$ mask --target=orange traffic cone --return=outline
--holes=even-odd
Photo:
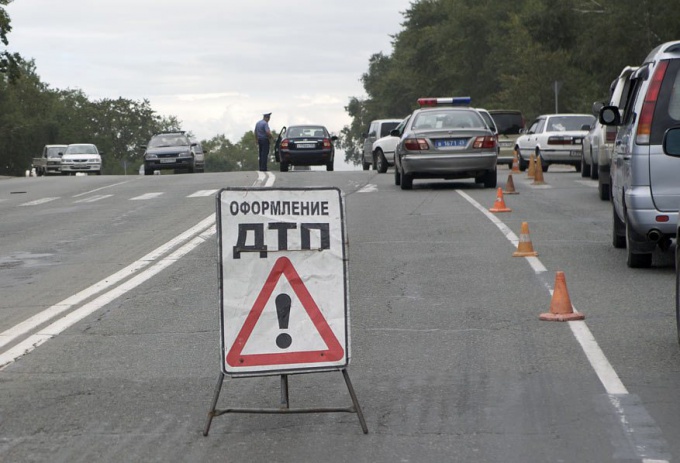
[[[534,257],[539,254],[534,250],[529,234],[529,228],[527,222],[522,222],[520,236],[518,246],[516,251],[511,255],[514,257]]]
[[[511,212],[511,209],[506,206],[504,201],[502,188],[501,190],[500,186],[497,190],[497,195],[496,200],[493,207],[488,210],[491,212]]]
[[[535,174],[535,155],[532,153],[530,156],[529,164],[527,172],[527,177],[532,178],[534,178]]]
[[[530,184],[533,185],[544,185],[545,183],[544,179],[542,166],[541,162],[541,158],[540,156],[536,158],[535,168],[535,172],[534,181]]]
[[[518,153],[516,149],[514,150],[513,151],[513,158],[511,170],[513,172],[518,173],[520,172],[518,158]]]
[[[559,271],[556,274],[554,288],[549,313],[544,313],[539,316],[540,320],[549,321],[566,321],[583,320],[585,317],[584,313],[574,312],[568,293],[564,273],[565,272]]]
[[[512,174],[509,174],[506,182],[505,189],[503,192],[506,194],[520,194],[515,189],[514,183],[513,179]]]

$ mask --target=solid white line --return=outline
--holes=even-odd
[[[126,181],[120,182],[118,183],[105,186],[91,190],[87,192],[81,193],[73,196],[73,198],[77,198],[78,197],[87,195],[104,189],[109,188],[127,183],[132,181],[133,180],[128,180]]]
[[[135,197],[134,197],[129,200],[144,200],[156,198],[162,195],[164,193],[162,192],[151,192],[153,193],[148,193]]]
[[[119,271],[109,276],[80,292],[50,307],[5,331],[0,334],[0,347],[4,346],[21,336],[58,315],[68,310],[74,306],[116,284],[151,264],[160,257],[207,228],[215,225],[216,215],[213,213],[208,217],[176,237]]]
[[[34,335],[30,336],[19,344],[0,354],[0,371],[22,356],[27,354],[50,339],[58,335],[71,326],[148,280],[180,259],[205,241],[217,231],[214,223],[210,228],[146,270],[136,275],[124,283],[61,318]]]
[[[96,195],[91,197],[79,200],[74,202],[74,204],[79,203],[89,203],[94,202],[114,196],[112,195]]]
[[[57,197],[47,197],[41,199],[21,204],[18,206],[31,206],[38,205],[53,201],[61,198]]]

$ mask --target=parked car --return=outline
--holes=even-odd
[[[364,139],[363,143],[362,158],[362,164],[363,170],[368,170],[373,165],[376,170],[378,160],[374,157],[373,144],[379,139],[389,135],[391,131],[397,127],[402,120],[393,118],[391,119],[381,119],[371,121],[369,128],[367,133],[362,134]]]
[[[386,173],[389,167],[394,165],[394,156],[396,147],[404,127],[409,118],[406,118],[398,125],[386,136],[380,138],[373,143],[372,149],[375,169],[379,173]]]
[[[604,126],[600,121],[596,120],[583,140],[582,149],[582,168],[581,173],[582,177],[588,177],[598,180],[598,193],[601,200],[610,200],[610,160],[617,131],[615,126]],[[626,66],[612,83],[610,87],[610,97],[607,104],[623,108],[629,93],[630,85],[630,77],[637,67]],[[605,103],[597,102],[593,105],[593,114],[597,116]]]
[[[192,144],[195,143],[194,152],[194,171],[202,173],[205,169],[205,153],[203,148],[200,142],[196,141],[192,141]]]
[[[592,115],[584,114],[550,114],[540,116],[533,121],[526,132],[517,138],[516,144],[519,160],[519,169],[522,171],[526,170],[531,154],[535,154],[536,158],[540,157],[542,169],[545,173],[551,164],[569,164],[574,166],[578,173],[581,169],[581,146],[583,138],[596,118]]]
[[[102,161],[101,157],[101,153],[94,144],[69,144],[61,155],[61,171],[62,175],[72,175],[79,172],[101,174]]]
[[[430,178],[447,179],[474,178],[476,183],[481,183],[486,188],[495,188],[497,183],[496,171],[497,155],[497,138],[477,110],[469,107],[470,97],[458,98],[422,98],[417,101],[420,107],[413,112],[406,123],[395,153],[395,184],[406,190],[412,188],[414,179]]]
[[[627,249],[627,265],[631,267],[650,267],[652,263],[652,253],[657,246],[666,250],[677,235],[678,211],[680,204],[680,159],[664,154],[664,136],[669,129],[680,125],[680,41],[664,43],[652,50],[643,63],[630,77],[630,93],[623,108],[611,105],[606,106],[600,111],[599,120],[606,125],[619,126],[611,166],[613,222],[612,239],[614,247]]]
[[[320,125],[295,125],[282,130],[281,139],[276,141],[275,150],[275,158],[280,164],[280,172],[287,172],[290,166],[326,166],[326,171],[333,171],[335,149],[333,143],[337,140],[337,136],[331,135],[325,127]]]
[[[145,175],[151,175],[156,171],[166,170],[185,171],[192,173],[203,170],[200,166],[198,171],[196,166],[202,163],[196,161],[196,148],[198,144],[189,140],[184,131],[173,131],[171,132],[163,132],[153,135],[147,145],[142,145],[144,151],[144,171]]]
[[[513,163],[516,141],[525,127],[525,122],[522,112],[515,110],[490,110],[489,112],[495,123],[498,133],[498,140],[499,150],[498,163],[502,164],[506,164],[511,168]]]

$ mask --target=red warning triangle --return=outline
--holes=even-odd
[[[306,363],[335,362],[342,359],[344,355],[344,350],[289,259],[281,256],[275,263],[264,285],[235,340],[226,357],[227,363],[233,367],[246,367]],[[242,355],[243,350],[276,286],[283,274],[287,279],[315,327],[328,348],[324,350],[274,353],[250,354]]]

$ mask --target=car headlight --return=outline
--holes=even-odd
[[[158,159],[158,156],[155,154],[145,154],[145,159],[149,160],[150,159]]]
[[[178,153],[178,157],[191,157],[191,152],[189,151],[184,151],[186,152],[182,152]]]

